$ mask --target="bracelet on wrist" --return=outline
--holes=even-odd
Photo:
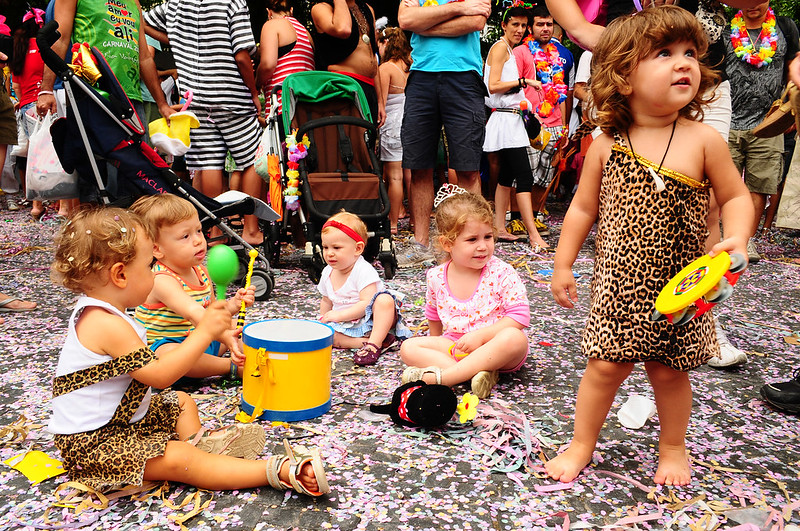
[[[54,95],[54,92],[49,90],[42,90],[38,92],[37,97],[39,97],[43,95]]]

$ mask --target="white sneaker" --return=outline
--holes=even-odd
[[[727,338],[721,326],[715,318],[715,328],[720,349],[720,353],[718,357],[712,357],[707,363],[710,367],[717,368],[727,368],[742,365],[747,362],[747,357],[746,353],[732,345]]]
[[[747,250],[749,262],[750,264],[754,264],[759,262],[761,258],[760,254],[758,252],[754,242],[749,238],[747,245]]]

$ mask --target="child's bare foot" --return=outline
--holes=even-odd
[[[687,485],[691,482],[691,470],[689,465],[685,447],[682,446],[678,447],[659,447],[659,462],[654,479],[655,484],[680,486]]]
[[[308,491],[318,492],[319,488],[311,462],[306,462],[302,467],[296,477],[296,478]],[[291,485],[290,478],[290,461],[287,461],[282,464],[279,474],[279,479],[288,485]]]
[[[563,482],[569,482],[575,479],[581,472],[591,461],[593,448],[585,448],[572,442],[567,450],[545,463],[545,468],[549,476],[553,479]]]

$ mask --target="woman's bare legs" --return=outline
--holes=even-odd
[[[551,478],[564,482],[569,482],[575,479],[590,462],[596,445],[601,427],[605,421],[619,386],[627,377],[633,368],[633,363],[617,363],[590,358],[580,384],[576,402],[573,438],[567,450],[545,463],[546,471]]]
[[[495,207],[495,226],[498,234],[498,238],[508,241],[515,241],[519,239],[518,237],[508,232],[505,226],[505,215],[509,208],[511,193],[511,188],[498,184],[496,185],[494,199]]]
[[[392,234],[397,234],[398,222],[403,203],[404,189],[403,187],[404,181],[402,163],[399,161],[387,161],[383,163],[384,165],[384,180],[387,186],[390,204],[389,220]]]
[[[255,198],[262,199],[266,196],[266,183],[256,172],[253,164],[242,171],[242,186],[241,191]],[[244,218],[244,228],[242,236],[245,241],[252,245],[262,245],[264,238],[263,234],[259,226],[258,219],[255,215],[246,215]]]
[[[80,201],[76,198],[77,199],[68,199],[59,201],[59,208],[57,214],[64,217],[69,217],[77,210],[80,205]]]
[[[550,245],[543,240],[539,234],[535,224],[532,203],[532,194],[529,192],[517,192],[516,197],[517,204],[519,208],[522,220],[528,232],[531,246],[534,247],[546,248]]]
[[[691,480],[691,472],[686,451],[685,438],[692,407],[692,390],[687,372],[678,371],[658,362],[645,362],[645,368],[654,391],[660,424],[659,447],[659,462],[654,479],[654,483],[669,485],[687,485]]]

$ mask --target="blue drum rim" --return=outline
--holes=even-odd
[[[300,410],[274,410],[264,409],[257,419],[269,421],[288,422],[295,422],[315,418],[323,415],[331,409],[331,399],[329,398],[326,402],[316,407]],[[254,406],[250,405],[242,397],[240,401],[240,409],[249,415],[253,414],[255,410]]]
[[[301,319],[268,319],[250,323],[243,328],[242,336],[245,346],[257,349],[262,348],[269,351],[289,353],[298,353],[315,351],[327,348],[332,347],[334,332],[332,328],[326,324],[321,322]],[[307,340],[295,341],[273,340],[255,337],[248,334],[247,330],[252,326],[271,321],[302,321],[325,327],[330,331],[330,335],[326,337]],[[287,346],[291,347],[292,351],[287,351]]]

